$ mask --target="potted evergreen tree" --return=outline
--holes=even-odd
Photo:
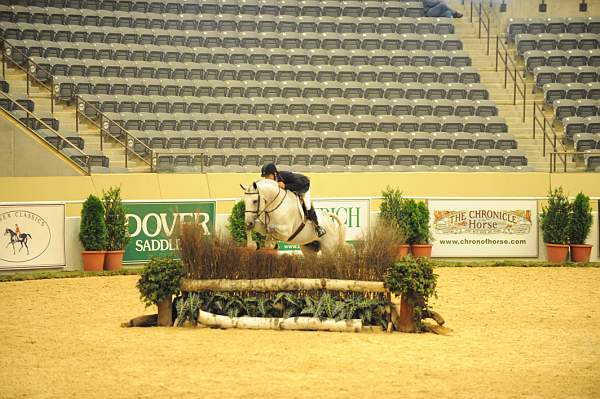
[[[397,243],[395,251],[397,260],[401,259],[407,255],[408,255],[410,247],[406,240],[409,230],[407,216],[406,218],[404,207],[405,201],[400,190],[387,187],[382,193],[383,199],[380,205],[379,221],[384,224],[390,227],[395,236],[394,238]]]
[[[107,233],[104,216],[104,207],[98,196],[90,195],[83,204],[81,215],[79,238],[85,251],[82,251],[83,266],[85,271],[101,271],[103,268],[107,238]]]
[[[559,263],[564,263],[567,259],[569,248],[569,220],[570,206],[567,196],[563,193],[562,186],[550,191],[548,199],[548,205],[543,207],[541,218],[541,226],[543,233],[543,237],[547,252],[547,257],[550,262]]]
[[[431,257],[432,245],[430,242],[432,237],[429,225],[429,210],[427,204],[423,202],[417,202],[411,199],[406,201],[405,208],[405,212],[408,218],[409,232],[409,236],[408,240],[411,246],[412,255],[416,257]]]
[[[433,272],[433,268],[428,258],[424,257],[414,258],[410,255],[393,264],[386,273],[385,278],[385,285],[391,292],[401,297],[401,302],[399,319],[396,327],[399,331],[412,333],[423,331],[423,326],[421,320],[428,317],[437,318],[428,306],[428,299],[432,296],[436,296],[437,275]]]
[[[246,247],[247,239],[245,223],[245,205],[244,201],[238,201],[234,206],[228,218],[227,228],[233,240],[241,247]],[[253,231],[252,236],[253,241],[257,244],[257,249],[265,249],[265,237],[258,233]]]
[[[171,326],[173,321],[172,318],[172,296],[180,294],[180,289],[181,279],[183,275],[183,269],[181,261],[168,257],[152,257],[144,269],[136,286],[140,292],[140,297],[147,307],[154,305],[158,306],[158,326]]]
[[[124,249],[130,239],[126,222],[126,217],[120,193],[120,188],[116,187],[103,192],[103,202],[105,210],[105,222],[107,230],[107,251],[104,263],[104,270],[116,270],[121,268],[123,259]]]
[[[577,262],[589,262],[592,246],[585,243],[590,231],[592,224],[592,210],[590,206],[590,198],[581,192],[577,194],[570,208],[569,227],[569,237],[571,256],[572,261]]]

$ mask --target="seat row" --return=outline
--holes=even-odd
[[[369,99],[378,98],[395,99],[399,98],[414,99],[441,99],[456,100],[460,99],[481,100],[489,100],[489,93],[483,84],[442,83],[415,83],[343,82],[307,82],[285,81],[274,83],[274,81],[198,81],[167,79],[140,79],[85,77],[58,77],[53,79],[55,96],[58,100],[70,102],[78,95],[91,94],[166,96],[241,97],[284,97],[363,98]]]
[[[596,49],[592,50],[571,50],[565,51],[557,50],[541,51],[535,50],[524,52],[524,73],[533,73],[534,69],[541,66],[549,66],[553,67],[564,66],[571,66],[576,67],[589,65],[588,66],[600,67],[600,49]]]
[[[367,150],[363,149],[343,150],[336,149],[326,150],[320,149],[300,150],[285,154],[278,154],[278,152],[236,149],[238,150],[205,150],[201,153],[193,152],[187,153],[159,153],[156,159],[156,166],[159,171],[165,167],[174,166],[187,166],[196,165],[229,167],[260,166],[266,163],[275,162],[281,165],[298,165],[327,167],[328,166],[386,166],[401,165],[405,166],[420,165],[432,166],[436,165],[453,166],[513,166],[527,166],[527,159],[524,153],[518,150],[478,150],[474,149],[462,150],[400,149],[394,150]]]
[[[31,57],[38,66],[30,66],[30,70],[39,79],[44,81],[49,80],[51,76],[77,76],[119,78],[205,80],[273,81],[322,82],[353,82],[408,83],[412,82],[427,83],[438,83],[440,76],[444,79],[439,83],[479,83],[480,74],[473,68],[462,69],[451,67],[440,69],[433,67],[360,66],[300,65],[279,65],[180,63],[151,62],[141,65],[137,61],[86,60]]]
[[[595,134],[600,133],[600,117],[596,116],[590,117],[567,117],[562,120],[564,127],[564,138],[565,142],[569,143],[573,143],[573,139],[576,134],[585,133]]]
[[[582,152],[595,149],[600,149],[600,133],[593,134],[591,133],[578,133],[573,136],[574,145],[576,152]]]
[[[411,148],[415,149],[430,148],[438,150],[445,149],[498,149],[505,150],[517,148],[517,142],[514,136],[507,133],[491,134],[493,133],[441,132],[430,133],[426,132],[377,132],[293,131],[206,131],[202,132],[190,131],[129,131],[138,139],[152,149],[199,149],[222,148],[286,149],[335,148],[358,149],[362,148],[373,149],[390,149]],[[147,149],[136,143],[133,149],[139,153],[144,153]]]
[[[376,17],[387,16],[392,17],[411,16],[416,17],[423,16],[423,7],[421,2],[395,1],[358,1],[354,0],[346,1],[287,1],[283,3],[276,0],[245,1],[241,0],[224,0],[196,2],[185,0],[154,1],[138,0],[3,0],[0,4],[11,5],[66,8],[150,13],[185,14],[233,14],[256,15],[321,16],[343,16],[356,17],[365,16]]]
[[[600,81],[600,68],[589,66],[571,67],[567,66],[563,67],[549,67],[543,66],[541,67],[537,67],[533,70],[535,85],[535,89],[541,89],[545,84],[552,83],[561,83],[565,84],[570,83],[591,83]]]
[[[197,63],[228,64],[316,65],[327,65],[338,66],[342,65],[359,66],[363,65],[382,66],[386,65],[399,66],[405,65],[422,66],[454,66],[458,67],[471,65],[471,60],[466,52],[438,50],[427,51],[419,50],[408,51],[404,50],[388,50],[366,51],[362,50],[280,49],[210,48],[195,48],[129,44],[98,44],[19,40],[7,40],[7,43],[16,48],[15,52],[9,46],[7,53],[11,60],[22,65],[26,62],[23,53],[29,57],[77,59],[84,60],[99,60]]]
[[[585,84],[581,83],[571,83],[567,84],[553,83],[547,84],[543,86],[544,96],[544,101],[545,105],[552,106],[555,101],[563,99],[576,100],[585,99],[596,100],[600,100],[600,83],[596,82],[597,83],[589,83]]]
[[[442,49],[450,51],[463,49],[462,41],[455,35],[444,35],[430,34],[426,35],[387,33],[383,34],[373,33],[339,33],[255,32],[230,32],[225,35],[220,32],[212,32],[119,28],[106,29],[102,27],[84,26],[3,23],[0,28],[4,39],[25,40],[40,40],[60,42],[112,43],[169,46],[202,47],[213,48],[217,47],[230,48],[238,47],[251,48],[313,49],[378,50],[416,50],[421,49],[429,51]]]
[[[553,104],[555,119],[562,120],[565,118],[577,116],[578,117],[587,117],[600,115],[600,100],[596,100],[580,99],[576,100],[566,99],[558,99],[560,100],[555,100]]]
[[[356,165],[344,167],[342,166],[328,166],[324,167],[318,166],[294,165],[294,171],[298,172],[315,174],[316,173],[343,173],[347,172],[362,173],[423,172],[429,173],[432,172],[451,172],[466,173],[470,172],[485,173],[490,172],[494,173],[503,172],[513,173],[528,172],[532,172],[536,170],[528,166],[518,166],[514,167],[506,166],[499,166],[495,167],[485,166],[456,166],[452,167],[448,166],[440,165],[429,166],[425,165],[418,165],[406,166],[402,165],[382,166],[377,165],[373,166],[362,166]],[[260,173],[261,166],[251,166],[237,167],[233,166],[225,167],[220,166],[206,167],[187,165],[189,166],[176,166],[166,169],[161,169],[160,172],[188,173]],[[123,172],[122,168],[114,168],[92,167],[92,173],[127,173],[126,168]],[[283,165],[282,170],[287,170],[291,165]]]
[[[459,132],[463,131],[473,133],[483,132],[492,133],[506,133],[508,129],[505,119],[498,117],[458,117],[454,116],[440,117],[390,116],[312,115],[308,117],[302,114],[298,115],[281,114],[277,115],[265,114],[261,115],[237,114],[137,113],[105,113],[105,117],[110,119],[103,121],[104,129],[109,131],[116,136],[120,136],[124,134],[121,127],[127,130],[172,130],[187,131],[262,130],[297,131],[315,130],[320,131],[379,131],[390,132],[397,131],[412,132],[416,131],[433,132]]]
[[[562,18],[510,18],[507,24],[507,39],[512,42],[517,35],[525,33],[534,34],[549,33],[558,34],[567,32],[576,34],[588,32],[591,33],[600,33],[600,18],[596,17],[570,17]]]
[[[597,150],[586,150],[584,156],[583,155],[585,165],[587,170],[590,171],[600,172],[600,150],[596,149]]]
[[[401,116],[405,115],[422,116],[498,116],[496,104],[492,101],[452,100],[431,100],[423,99],[413,100],[397,99],[393,100],[379,99],[347,99],[333,98],[329,99],[267,98],[262,97],[248,98],[156,96],[89,95],[84,95],[80,97],[85,103],[82,111],[87,117],[95,119],[100,115],[96,111],[118,113],[128,112],[169,113],[187,113],[265,114],[300,114],[317,115],[321,114],[340,115],[388,115]]]
[[[600,34],[589,33],[575,34],[555,34],[545,33],[540,35],[524,34],[520,34],[516,36],[516,43],[517,53],[520,57],[527,51],[535,50],[546,51],[558,49],[564,51],[572,50],[576,49],[587,50],[595,49],[600,47]]]
[[[233,31],[246,32],[308,32],[331,33],[427,33],[450,34],[455,32],[451,19],[398,17],[342,17],[282,16],[258,15],[260,16],[211,14],[189,15],[177,15],[131,12],[108,11],[12,6],[0,6],[0,22],[64,25],[95,26],[114,28],[158,29],[193,31],[214,31],[229,32]]]

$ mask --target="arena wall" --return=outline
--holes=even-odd
[[[0,178],[0,203],[31,203],[58,202],[66,204],[66,252],[68,269],[81,269],[80,246],[77,238],[81,203],[90,193],[101,195],[103,190],[113,186],[121,186],[124,201],[216,200],[216,230],[223,229],[232,206],[241,196],[240,184],[246,184],[256,179],[256,175],[244,174],[112,174],[110,175]],[[600,174],[500,173],[383,173],[361,174],[315,174],[311,176],[312,193],[315,198],[370,198],[372,216],[376,216],[382,190],[389,186],[400,188],[406,196],[425,200],[436,199],[535,199],[540,210],[549,189],[562,186],[567,194],[574,196],[580,190],[593,198],[594,223],[597,223],[597,201],[600,197]],[[588,241],[595,245],[592,257],[598,261],[598,226],[594,225]],[[539,259],[545,259],[545,251],[539,232]]]

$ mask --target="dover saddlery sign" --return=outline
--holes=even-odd
[[[65,208],[64,204],[25,205],[14,204],[0,206],[0,231],[1,235],[0,256],[0,269],[59,267],[65,267]]]
[[[430,214],[431,231],[434,239],[433,243],[432,256],[437,257],[538,257],[538,239],[537,202],[533,200],[430,200],[428,203]]]
[[[171,255],[180,248],[177,233],[179,224],[183,222],[194,222],[200,224],[206,233],[214,233],[215,221],[215,210],[216,206],[214,201],[195,201],[191,202],[146,202],[124,203],[129,233],[131,237],[124,254],[124,262],[147,262],[152,256],[165,255]]]
[[[342,222],[346,225],[346,241],[352,242],[359,238],[369,227],[370,204],[369,200],[314,200],[313,205],[316,209],[332,213],[338,216]],[[278,245],[279,250],[299,250],[299,246],[287,244],[280,242]],[[312,228],[308,226],[306,228]]]

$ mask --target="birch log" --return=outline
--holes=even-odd
[[[307,290],[319,290],[323,289],[335,291],[374,292],[386,292],[383,282],[328,279],[285,278],[241,280],[220,279],[204,280],[187,279],[183,278],[181,285],[182,291],[190,292],[205,291],[284,291]]]
[[[275,318],[245,317],[233,318],[227,316],[217,315],[199,310],[199,320],[201,324],[211,327],[222,328],[227,329],[232,328],[255,329],[290,330],[332,331],[335,332],[360,332],[362,327],[362,321],[359,319],[337,321],[333,319],[323,319],[307,317],[283,318]]]

